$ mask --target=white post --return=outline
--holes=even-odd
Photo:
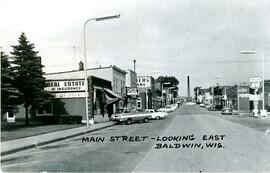
[[[239,84],[237,87],[237,104],[238,114],[240,111],[240,104],[239,91]]]
[[[262,110],[260,111],[261,117],[266,117],[267,115],[267,111],[265,109],[265,95],[264,90],[265,92],[264,88],[265,90],[264,82],[265,78],[264,65],[264,56],[263,52],[261,52],[262,60]]]
[[[146,83],[145,81],[146,89],[146,109],[148,109],[148,87],[147,83],[148,85],[147,79],[148,81],[148,74],[146,77]]]
[[[121,16],[119,15],[113,15],[115,16],[110,16],[95,18],[91,18],[87,20],[86,21],[84,24],[83,30],[84,48],[84,76],[85,92],[85,103],[86,119],[86,128],[89,128],[89,121],[88,98],[88,89],[87,72],[87,65],[86,48],[86,26],[88,22],[92,20],[99,21],[113,19],[118,18]],[[94,124],[94,119],[92,118],[90,123],[93,124]],[[91,90],[90,92],[92,92]]]

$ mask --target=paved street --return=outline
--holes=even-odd
[[[196,106],[184,106],[169,115],[166,119],[160,120],[153,120],[148,123],[138,123],[130,125],[118,125],[105,129],[48,145],[35,148],[16,153],[2,157],[1,163],[3,171],[27,171],[42,172],[40,171],[57,172],[127,172],[131,171],[142,172],[169,172],[186,171],[199,172],[220,171],[224,172],[229,171],[270,171],[270,135],[258,130],[219,117],[219,111],[214,114]]]

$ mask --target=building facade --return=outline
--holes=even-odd
[[[153,102],[153,98],[156,97],[155,92],[155,81],[153,77],[149,76],[137,76],[137,86],[139,93],[138,100],[137,98],[137,103],[138,109],[152,109],[154,104]]]
[[[128,100],[127,107],[128,108],[132,110],[137,110],[137,99],[138,95],[137,80],[137,75],[134,71],[130,70],[125,71],[127,72],[126,77],[126,86],[127,96]]]
[[[89,115],[93,116],[96,114],[104,114],[104,110],[106,106],[111,108],[110,104],[114,105],[111,112],[116,112],[122,109],[125,105],[127,101],[126,98],[126,74],[127,72],[113,65],[108,67],[103,67],[91,69],[87,69],[88,86],[88,107]],[[70,71],[54,73],[49,73],[44,76],[46,78],[47,84],[46,90],[52,93],[55,97],[52,107],[51,113],[54,114],[59,111],[62,114],[82,116],[85,120],[85,89],[86,87],[84,83],[84,70],[80,63],[79,70]],[[44,114],[44,110],[37,113],[40,115]],[[49,113],[45,111],[46,115]]]

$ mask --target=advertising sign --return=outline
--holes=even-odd
[[[255,101],[262,100],[262,95],[254,95],[250,94],[249,99],[251,101]]]
[[[136,95],[134,96],[138,95],[138,91],[137,88],[127,88],[127,95],[134,95],[132,96]]]
[[[52,94],[56,97],[54,98],[84,98],[85,96],[85,92],[69,92],[65,93],[54,93]]]
[[[258,89],[262,87],[262,78],[258,77],[253,77],[255,78],[250,78],[249,81],[249,87],[253,89]]]
[[[79,91],[85,91],[84,81],[83,79],[81,80],[62,80],[56,81],[58,80],[52,81],[46,81],[46,85],[45,90],[51,92],[62,92]]]
[[[240,93],[239,96],[239,98],[250,98],[250,94],[244,93]]]

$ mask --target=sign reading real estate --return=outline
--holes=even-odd
[[[73,91],[71,92],[81,91],[85,91],[85,89],[84,80],[61,80],[57,81],[47,81],[46,84],[45,90],[51,92],[68,92]]]

